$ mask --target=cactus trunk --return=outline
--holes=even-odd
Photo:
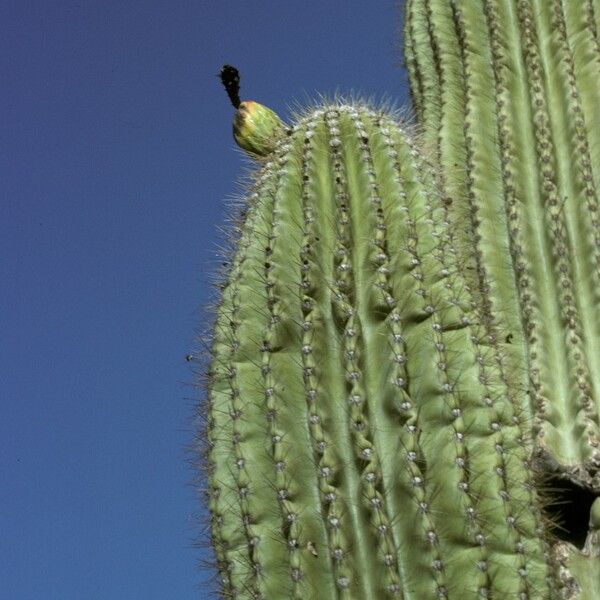
[[[413,98],[426,133],[428,147],[437,155],[445,192],[463,200],[451,208],[454,222],[468,224],[462,231],[463,248],[472,247],[472,262],[482,305],[496,326],[510,333],[512,358],[524,358],[529,394],[533,404],[536,453],[546,471],[600,493],[600,219],[598,201],[600,170],[600,55],[597,24],[600,17],[600,3],[592,1],[530,0],[484,0],[479,2],[436,0],[408,0],[405,41]],[[572,545],[558,543],[553,550],[560,565],[563,594],[580,593],[580,598],[600,598],[600,555],[592,512],[587,544],[580,555]],[[518,372],[514,362],[506,363],[513,374]]]
[[[479,287],[501,327],[511,333],[513,346],[526,342],[529,386],[536,413],[539,449],[551,465],[579,483],[600,492],[600,435],[598,413],[600,406],[600,220],[597,191],[600,180],[600,56],[592,2],[524,1],[449,2],[445,0],[410,0],[405,43],[420,50],[410,58],[413,89],[423,88],[418,100],[429,143],[436,148],[447,193],[463,200],[454,214],[470,226],[464,232],[465,246],[471,242]]]

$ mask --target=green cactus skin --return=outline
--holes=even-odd
[[[341,599],[512,598],[523,600],[554,598],[557,585],[533,470],[532,416],[519,390],[520,381],[504,369],[502,345],[492,336],[465,278],[442,197],[430,168],[412,139],[391,115],[359,105],[333,104],[313,110],[280,135],[256,178],[218,310],[208,381],[209,503],[213,543],[226,599]]]
[[[515,360],[528,365],[529,386],[536,413],[537,446],[549,465],[579,484],[600,492],[600,237],[600,209],[597,192],[600,181],[600,52],[597,30],[600,6],[596,1],[537,0],[408,0],[405,34],[406,55],[416,109],[427,134],[427,143],[437,154],[447,195],[466,199],[455,208],[455,221],[469,224],[462,234],[463,248],[475,241],[472,262],[482,301],[491,319],[511,332],[514,359],[506,367],[516,374]]]
[[[528,365],[529,388],[535,414],[536,449],[547,471],[554,471],[580,485],[600,493],[600,312],[600,209],[598,201],[600,178],[600,3],[595,0],[406,0],[405,53],[415,108],[425,130],[425,146],[437,156],[445,193],[466,200],[452,205],[450,221],[469,225],[456,233],[463,249],[473,248],[471,263],[482,309],[488,316],[487,324],[508,329],[513,337],[505,368],[515,377],[519,372],[515,360]],[[556,543],[552,551],[560,567],[562,596],[591,600],[600,598],[600,564],[597,499],[592,514],[588,539],[581,553],[569,543]]]

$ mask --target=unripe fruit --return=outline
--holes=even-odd
[[[275,112],[263,105],[254,101],[248,100],[240,103],[239,107],[235,115],[233,125],[233,132],[235,140],[240,147],[255,157],[265,157],[273,151],[277,137],[282,132],[283,124]]]
[[[267,156],[273,151],[277,137],[282,133],[284,127],[282,122],[274,111],[261,104],[251,100],[241,102],[239,97],[240,81],[239,71],[234,67],[226,64],[221,68],[220,77],[230,100],[236,111],[233,124],[233,133],[237,144],[254,158],[262,158]]]

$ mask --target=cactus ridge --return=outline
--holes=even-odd
[[[461,259],[452,242],[455,233],[430,165],[423,161],[419,144],[385,111],[339,101],[311,110],[278,138],[252,189],[218,310],[208,384],[208,466],[212,537],[227,598],[415,598],[496,595],[506,592],[522,598],[549,597],[548,539],[532,474],[531,413],[520,392],[519,381],[503,368],[505,352],[490,328],[460,267]]]

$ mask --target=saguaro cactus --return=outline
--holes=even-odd
[[[599,376],[600,230],[597,211],[600,47],[596,33],[600,10],[595,1],[489,0],[407,0],[405,48],[415,106],[424,134],[416,138],[393,115],[358,104],[333,103],[308,111],[287,128],[268,108],[230,96],[237,109],[234,134],[239,144],[262,161],[239,228],[237,246],[219,304],[208,377],[208,492],[213,541],[225,598],[377,599],[398,598],[596,599],[600,597],[600,499],[592,507],[588,537],[581,549],[554,536],[546,520],[545,481],[553,473],[596,494],[600,491]],[[231,87],[237,86],[236,73],[225,71]]]

